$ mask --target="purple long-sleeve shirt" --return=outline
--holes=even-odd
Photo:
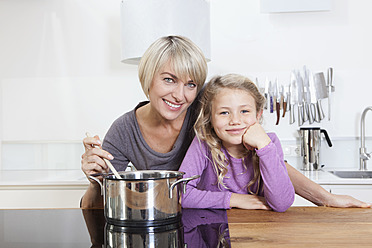
[[[196,136],[191,144],[181,165],[179,171],[185,172],[184,178],[196,175],[202,175],[198,179],[190,181],[187,185],[186,192],[183,196],[181,205],[185,208],[211,208],[230,209],[230,200],[232,193],[244,194],[248,194],[246,186],[253,177],[253,164],[250,155],[244,159],[246,169],[242,163],[242,159],[233,158],[223,147],[223,151],[232,164],[228,167],[228,171],[223,181],[227,187],[219,186],[217,182],[217,176],[213,164],[211,163],[212,159],[209,149],[204,141],[199,142]],[[295,191],[288,175],[284,162],[282,149],[278,137],[273,133],[267,133],[271,140],[271,142],[263,148],[256,151],[259,158],[259,165],[263,183],[263,193],[260,189],[258,196],[264,196],[268,204],[274,211],[283,212],[287,210],[292,204],[294,200]],[[251,186],[251,192],[256,192],[258,186],[257,182]]]

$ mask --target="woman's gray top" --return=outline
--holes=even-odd
[[[148,101],[139,103],[134,110],[126,113],[115,120],[105,136],[103,143],[103,149],[112,154],[114,158],[111,162],[118,171],[124,171],[127,167],[128,163],[131,162],[139,170],[155,170],[159,169],[164,170],[178,170],[181,163],[194,136],[193,126],[196,119],[196,111],[198,100],[196,99],[193,104],[189,107],[181,130],[172,150],[167,153],[160,153],[152,150],[143,137],[138,124],[135,113],[136,109],[149,103]]]

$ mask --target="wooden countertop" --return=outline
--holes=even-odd
[[[233,248],[244,247],[372,247],[372,209],[350,208],[310,207],[292,207],[283,213],[279,213],[271,211],[259,210],[252,210],[232,209],[227,211],[229,229],[231,245]]]

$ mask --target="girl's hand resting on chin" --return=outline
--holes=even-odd
[[[260,124],[256,122],[247,128],[245,132],[242,137],[242,142],[245,147],[249,150],[258,149],[260,149],[268,145],[271,141],[271,140],[263,128]]]

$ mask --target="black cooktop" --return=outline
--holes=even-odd
[[[71,247],[75,248],[86,247],[133,247],[137,248],[146,247],[197,247],[230,247],[227,217],[225,210],[182,209],[182,221],[170,225],[142,228],[130,228],[112,225],[105,222],[103,209],[41,209],[39,210],[0,210],[0,248],[42,248],[47,247],[60,248]]]

